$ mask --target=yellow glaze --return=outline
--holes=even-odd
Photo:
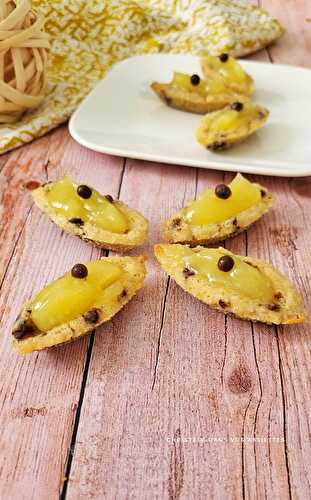
[[[81,198],[77,193],[77,185],[73,183],[69,177],[65,176],[63,179],[53,184],[47,194],[47,199],[55,213],[63,215],[69,219],[79,218],[84,222],[88,222],[98,227],[114,233],[124,234],[129,228],[128,222],[124,213],[104,196],[101,195],[92,188],[92,196],[88,199]]]
[[[230,106],[220,110],[210,113],[204,116],[196,132],[196,137],[199,143],[211,150],[218,150],[227,149],[232,146],[247,139],[251,135],[261,128],[266,122],[269,115],[269,111],[263,107],[249,102],[239,103],[243,106],[241,110],[232,109],[233,105],[238,106],[238,101]]]
[[[174,87],[182,89],[187,91],[199,93],[203,95],[207,95],[230,94],[231,90],[226,86],[221,78],[216,78],[205,80],[201,78],[199,85],[193,85],[191,82],[191,75],[186,74],[177,72],[174,72],[173,80],[171,82]]]
[[[231,192],[231,196],[226,199],[222,199],[216,196],[214,189],[206,189],[197,200],[196,200],[187,208],[185,217],[188,223],[194,225],[212,224],[224,221],[257,204],[261,199],[261,193],[258,185],[253,184],[240,174],[238,174],[229,185]]]
[[[231,271],[227,272],[221,271],[218,267],[218,261],[222,256],[227,255],[224,249],[219,249],[209,248],[201,249],[199,254],[189,247],[177,245],[172,245],[168,251],[170,257],[174,257],[179,261],[181,257],[185,268],[194,271],[199,278],[203,280],[207,280],[209,284],[219,288],[224,288],[232,293],[237,293],[266,304],[273,303],[275,291],[271,280],[257,268],[246,263],[237,256],[233,256],[234,265]]]
[[[111,263],[104,260],[93,261],[87,264],[88,274],[86,278],[75,278],[69,272],[59,279],[51,283],[47,286],[35,297],[30,306],[31,310],[31,318],[39,330],[45,332],[57,326],[68,322],[80,316],[93,307],[101,303],[102,294],[107,294],[107,291],[114,296],[115,287],[118,279],[122,273],[120,266]],[[118,288],[119,294],[122,290],[122,286]]]

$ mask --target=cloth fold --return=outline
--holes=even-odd
[[[187,53],[202,55],[207,52],[215,53],[228,52],[235,56],[244,56],[268,45],[282,35],[283,29],[279,22],[262,9],[250,4],[245,0],[95,0],[33,0],[33,6],[46,17],[45,28],[50,37],[51,47],[47,94],[39,108],[27,114],[17,123],[0,127],[0,154],[43,135],[68,119],[79,103],[114,64],[123,59],[139,54],[162,52]]]

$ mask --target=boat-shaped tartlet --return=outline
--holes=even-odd
[[[114,200],[110,195],[102,195],[92,188],[86,185],[76,185],[67,175],[57,182],[50,182],[32,191],[33,198],[37,206],[56,224],[65,231],[102,248],[115,251],[124,252],[143,244],[147,236],[148,222],[140,213],[118,200]]]
[[[156,94],[169,106],[179,110],[200,114],[204,114],[221,109],[237,101],[245,102],[249,99],[247,96],[238,94],[224,84],[221,78],[216,78],[205,80],[201,78],[197,74],[191,75],[175,72],[171,83],[164,83],[152,82],[151,87]]]
[[[259,184],[250,182],[239,173],[229,185],[221,184],[214,189],[208,188],[196,199],[176,213],[165,222],[164,238],[171,243],[180,243],[192,245],[205,245],[220,242],[245,230],[255,222],[270,209],[274,202],[274,196],[264,187]]]
[[[155,248],[155,255],[163,269],[186,291],[209,306],[226,314],[231,313],[240,318],[272,324],[289,324],[300,323],[305,320],[304,309],[300,295],[288,279],[276,270],[272,265],[254,258],[235,255],[224,248],[207,248],[201,247],[191,248],[187,246],[175,244],[157,244]]]
[[[222,82],[235,92],[240,94],[251,95],[254,89],[254,80],[241,66],[236,59],[224,53],[217,56],[208,55],[201,58],[201,66],[204,77],[209,78],[220,78]]]
[[[203,117],[199,126],[196,132],[197,141],[206,148],[212,151],[216,151],[228,149],[234,145],[242,142],[257,131],[264,126],[269,116],[269,111],[263,107],[249,102],[245,103],[238,101],[230,106],[221,110],[210,113]]]
[[[138,257],[106,257],[100,260],[76,265],[63,276],[45,287],[33,298],[23,306],[13,328],[13,346],[18,353],[25,354],[76,340],[110,319],[123,308],[143,285],[146,272],[144,255]]]

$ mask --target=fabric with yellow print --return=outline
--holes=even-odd
[[[246,0],[94,0],[33,0],[33,6],[46,17],[45,29],[50,36],[51,46],[50,62],[48,72],[48,85],[46,98],[39,108],[27,114],[18,122],[13,125],[0,127],[0,153],[13,149],[42,135],[68,119],[79,103],[105,74],[114,63],[137,54],[161,52],[189,53],[201,55],[206,52],[217,53],[228,52],[236,56],[245,56],[267,45],[278,38],[283,32],[282,26],[265,11],[251,4]]]

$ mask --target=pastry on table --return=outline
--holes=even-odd
[[[186,291],[209,306],[226,314],[231,313],[240,318],[272,324],[291,324],[305,322],[305,313],[301,298],[298,292],[288,279],[276,270],[272,265],[255,258],[235,255],[224,248],[208,248],[200,247],[192,248],[188,246],[176,244],[157,244],[155,248],[155,255],[163,269]]]
[[[198,142],[209,150],[214,151],[218,151],[228,149],[236,144],[243,142],[250,136],[264,126],[269,116],[269,111],[263,107],[249,102],[245,103],[238,101],[230,106],[221,110],[210,113],[203,117],[199,126],[196,132],[196,138]]]
[[[200,244],[204,245],[222,241],[227,238],[234,236],[246,229],[255,222],[270,209],[274,202],[274,196],[264,187],[259,184],[251,182],[238,173],[229,185],[221,184],[215,187],[206,189],[196,200],[192,201],[185,207],[168,219],[165,223],[164,238],[171,243],[186,243],[192,246]]]
[[[204,77],[209,78],[220,78],[222,82],[238,94],[244,94],[248,96],[254,91],[254,80],[241,66],[237,60],[225,53],[224,53],[217,56],[208,55],[201,58],[201,66]]]
[[[147,235],[148,223],[142,214],[118,200],[114,200],[111,195],[102,195],[93,188],[86,185],[76,185],[67,175],[57,182],[50,182],[32,191],[32,195],[36,204],[46,215],[63,230],[105,249],[123,252],[131,249],[144,243]]]
[[[152,82],[151,87],[156,94],[169,106],[173,108],[188,112],[203,114],[221,109],[237,101],[246,102],[248,97],[235,92],[226,85],[221,78],[216,77],[205,80],[196,74],[191,75],[175,72],[171,83],[164,83]]]
[[[142,288],[146,272],[144,255],[137,257],[106,257],[99,260],[76,265],[62,277],[52,282],[44,288],[34,297],[23,306],[13,328],[13,346],[18,353],[25,354],[60,344],[70,342],[88,333],[96,327],[109,320],[128,303],[138,290]]]

